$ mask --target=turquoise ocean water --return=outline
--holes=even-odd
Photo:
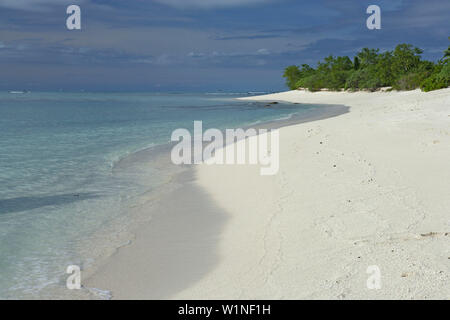
[[[148,157],[136,157],[137,152],[145,151],[148,156],[159,146],[169,143],[172,131],[178,128],[192,129],[194,120],[203,120],[203,128],[235,128],[262,122],[310,114],[317,110],[317,106],[280,104],[269,108],[263,103],[238,101],[233,99],[243,94],[198,94],[92,93],[32,93],[20,94],[0,93],[0,298],[39,298],[48,287],[64,287],[66,267],[71,264],[86,265],[95,255],[90,256],[99,239],[99,231],[115,221],[126,223],[124,219],[138,196],[159,188],[168,181],[166,173]]]

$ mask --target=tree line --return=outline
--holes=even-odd
[[[398,44],[393,51],[382,52],[378,49],[363,48],[352,60],[347,56],[339,56],[335,57],[331,55],[318,62],[317,67],[313,68],[305,63],[300,66],[293,65],[286,68],[283,76],[286,80],[286,85],[291,89],[305,88],[311,91],[317,91],[322,89],[337,90],[367,90],[374,91],[383,87],[391,87],[397,90],[412,90],[420,87],[423,91],[428,91],[450,87],[450,47],[444,52],[444,56],[437,62],[422,60],[421,56],[423,50],[409,44]]]

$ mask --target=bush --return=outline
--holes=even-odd
[[[375,90],[382,87],[390,86],[398,90],[411,90],[419,87],[426,91],[448,87],[450,83],[450,48],[444,53],[444,57],[437,63],[421,59],[422,50],[409,44],[400,44],[392,51],[387,51],[380,53],[379,49],[363,48],[352,60],[347,56],[329,56],[318,62],[316,70],[305,63],[301,67],[291,66],[285,69],[284,77],[289,88],[294,89],[301,87],[314,91],[326,88],[331,90],[352,89],[350,90],[364,89]]]
[[[302,87],[306,88],[311,91],[317,91],[324,87],[324,80],[321,75],[322,74],[316,74],[309,76],[301,79],[301,80],[297,82],[298,87]]]
[[[292,90],[296,89],[296,83],[301,77],[301,73],[298,67],[294,65],[287,67],[284,72],[283,77],[286,78],[286,85]]]
[[[430,76],[430,72],[416,72],[414,73],[410,73],[403,76],[398,79],[394,85],[393,88],[397,90],[413,90],[420,87],[421,83],[422,83]]]
[[[345,89],[349,89],[353,90],[362,89],[376,90],[377,88],[381,86],[381,82],[374,72],[367,70],[372,68],[370,67],[365,69],[361,69],[351,73],[347,80],[345,84]]]
[[[434,90],[436,90],[446,88],[450,86],[450,64],[446,64],[446,65],[442,67],[441,71],[439,73],[435,73],[431,76],[423,81],[420,86],[423,91],[428,92]]]
[[[326,79],[325,86],[327,88],[333,90],[339,90],[345,87],[346,80],[352,72],[348,71],[343,71],[339,70],[341,71],[335,71],[330,73]]]

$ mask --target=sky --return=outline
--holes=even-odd
[[[0,0],[0,90],[62,91],[190,91],[194,92],[217,91],[237,92],[250,91],[275,91],[285,89],[282,70],[289,65],[309,64],[313,66],[321,59],[331,54],[353,56],[363,47],[374,47],[389,51],[400,43],[410,43],[424,50],[424,58],[436,61],[450,44],[450,1],[444,0],[193,0]],[[369,30],[366,26],[366,8],[373,4],[381,7],[381,30]],[[81,30],[68,30],[66,26],[67,8],[71,3],[81,7]]]

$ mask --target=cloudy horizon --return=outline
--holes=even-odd
[[[0,90],[76,90],[139,91],[256,91],[283,90],[284,82],[281,76],[285,66],[304,63],[315,65],[317,61],[330,54],[352,56],[363,47],[374,47],[390,51],[398,43],[410,43],[424,50],[423,58],[437,61],[449,44],[447,39],[450,34],[450,2],[442,0],[418,1],[393,0],[389,1],[319,0],[313,1],[275,0],[133,0],[125,2],[117,0],[0,0],[0,61],[1,67]],[[80,5],[82,12],[82,31],[70,31],[66,29],[66,8],[71,4]],[[382,30],[367,30],[365,22],[367,15],[365,10],[369,4],[378,4],[382,10]]]

